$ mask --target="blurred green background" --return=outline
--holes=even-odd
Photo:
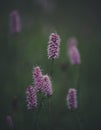
[[[32,72],[33,66],[40,66],[44,74],[50,74],[51,65],[51,61],[47,57],[47,47],[50,33],[57,31],[61,38],[61,42],[60,55],[59,59],[56,59],[54,63],[54,73],[52,79],[54,93],[51,99],[51,109],[49,113],[48,108],[48,102],[46,101],[39,115],[39,124],[40,130],[78,130],[83,129],[79,126],[82,126],[86,130],[101,130],[101,57],[100,59],[101,53],[101,13],[100,2],[94,1],[77,1],[73,0],[69,1],[63,0],[46,0],[46,2],[41,0],[1,0],[0,3],[0,68],[0,130],[8,130],[13,129],[8,127],[5,120],[7,115],[11,115],[15,126],[14,130],[32,130],[36,129],[34,122],[37,115],[35,111],[31,111],[27,110],[25,98],[25,91],[28,85],[32,84]],[[78,102],[78,108],[77,112],[71,112],[67,109],[66,98],[68,89],[72,87],[76,88],[75,83],[77,72],[77,68],[70,65],[66,52],[67,44],[67,40],[72,36],[76,37],[78,41],[78,48],[80,52],[82,64],[81,64],[79,69],[80,75],[79,79]],[[21,24],[21,33],[12,35],[11,36],[9,26],[9,16],[11,12],[16,9],[19,12]],[[13,108],[13,104],[16,99],[18,104],[16,109]],[[80,120],[75,115],[75,113],[78,113]]]

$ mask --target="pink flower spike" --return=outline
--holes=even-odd
[[[32,73],[34,74],[32,74],[34,82],[34,86],[36,90],[37,91],[41,91],[42,87],[42,74],[41,70],[39,66],[36,67],[35,66]]]
[[[15,11],[11,12],[10,17],[10,29],[11,33],[19,33],[20,31],[20,18],[18,13],[15,9]]]
[[[52,90],[52,86],[51,81],[48,75],[44,75],[43,78],[43,87],[42,91],[45,95],[46,96],[51,96],[53,92]]]
[[[26,100],[28,109],[32,109],[37,108],[37,99],[36,90],[33,88],[35,87],[29,86],[26,91]]]
[[[49,38],[49,42],[47,52],[48,50],[48,59],[55,59],[59,57],[60,41],[60,36],[56,33],[52,33]]]
[[[68,109],[70,109],[75,110],[77,107],[77,93],[76,89],[70,88],[67,95],[67,103]]]
[[[81,63],[80,54],[76,45],[77,45],[77,42],[75,38],[71,38],[68,42],[68,51],[67,49],[69,60],[70,58],[70,63],[73,65],[79,65]]]
[[[68,41],[68,45],[71,46],[77,46],[77,39],[74,37],[70,38]]]

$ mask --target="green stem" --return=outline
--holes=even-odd
[[[51,67],[50,74],[51,78],[53,75],[53,69],[54,59],[52,59],[51,62],[51,66],[50,69]]]
[[[51,97],[49,97],[48,102],[48,111],[51,112]]]
[[[79,126],[80,130],[85,130],[84,127],[83,123],[82,123],[79,115],[76,111],[75,113],[75,116]]]
[[[43,95],[41,95],[41,97],[39,107],[37,111],[36,116],[37,116],[35,121],[36,129],[39,130],[40,130],[39,123],[39,119],[40,113],[42,109],[42,104],[44,97],[43,99]]]
[[[75,87],[77,91],[78,99],[79,101],[79,97],[80,87],[80,72],[81,74],[80,70],[81,72],[80,68],[82,68],[80,66],[76,66],[76,74],[75,79],[76,77],[75,83]]]
[[[51,66],[50,69],[51,67],[50,71],[50,75],[52,79],[53,75],[53,71],[54,59],[52,59],[51,62]],[[51,101],[49,97],[48,102],[48,109],[50,113],[51,110]]]
[[[75,70],[76,68],[76,73],[75,80],[76,78],[75,83],[75,87],[77,87],[78,89],[80,75],[80,67],[78,66],[76,66]]]

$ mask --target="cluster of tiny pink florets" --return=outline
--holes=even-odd
[[[33,85],[35,86],[29,86],[26,91],[26,96],[28,109],[36,108],[37,106],[37,93],[40,92],[45,93],[43,94],[47,97],[52,95],[53,93],[51,81],[49,76],[47,75],[43,75],[41,70],[39,66],[35,67],[33,69],[32,75],[34,84],[33,82]],[[59,57],[60,38],[58,34],[56,33],[51,33],[51,34],[49,38],[48,51],[48,58],[50,59],[54,59]],[[71,64],[76,65],[77,65],[81,63],[80,56],[79,52],[77,48],[77,42],[76,38],[70,38],[68,42],[68,55],[70,59]],[[75,110],[77,107],[77,93],[76,89],[72,88],[70,88],[68,92],[66,100],[67,100],[67,103],[68,109]]]
[[[46,96],[51,96],[53,92],[52,90],[52,86],[51,81],[48,75],[44,75],[43,78],[43,84],[42,91],[45,95]]]
[[[56,33],[52,33],[49,38],[48,49],[47,48],[48,54],[48,59],[54,59],[59,57],[60,41],[60,36]]]
[[[37,94],[39,91],[43,93],[45,93],[43,94],[47,97],[52,95],[53,91],[52,90],[52,86],[51,81],[48,75],[42,75],[42,74],[41,70],[39,66],[35,67],[34,67],[32,74],[33,73],[32,77],[33,75],[34,84],[34,88],[33,86],[29,86],[26,91],[26,95],[27,105],[28,109],[32,109],[37,107]]]
[[[71,64],[76,65],[80,64],[81,63],[80,56],[77,46],[77,40],[74,38],[70,38],[68,41],[68,52],[67,50],[68,54]]]
[[[36,89],[35,91],[34,87],[30,86],[28,86],[26,91],[26,95],[27,107],[28,109],[32,109],[37,107],[37,100]]]
[[[40,67],[34,67],[33,72],[32,73],[34,74],[32,74],[34,82],[34,86],[36,90],[37,91],[41,91],[42,87],[42,76],[43,78],[42,73]]]
[[[67,95],[67,103],[68,109],[76,110],[75,109],[77,108],[77,93],[76,89],[72,88],[70,88]]]

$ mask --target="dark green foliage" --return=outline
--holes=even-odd
[[[27,0],[12,1],[6,0],[0,3],[1,10],[0,15],[0,79],[0,130],[7,130],[9,129],[5,122],[5,118],[8,114],[12,115],[15,125],[15,130],[34,130],[34,123],[37,116],[35,110],[28,111],[26,106],[25,95],[25,91],[28,85],[32,84],[32,72],[33,66],[39,65],[44,71],[43,72],[45,75],[46,73],[50,74],[51,67],[50,65],[51,61],[47,59],[47,52],[48,38],[52,30],[53,31],[57,31],[61,38],[61,42],[60,55],[59,59],[55,60],[54,65],[54,73],[52,78],[53,88],[54,93],[51,99],[51,110],[49,114],[48,107],[48,103],[46,100],[40,114],[39,120],[39,124],[40,130],[78,130],[80,129],[75,118],[75,115],[67,110],[66,97],[68,89],[72,87],[76,88],[75,84],[76,72],[75,68],[69,64],[68,58],[66,54],[67,41],[69,37],[75,36],[78,41],[78,46],[81,56],[80,74],[79,83],[79,90],[78,99],[79,105],[78,112],[80,116],[80,119],[83,123],[85,130],[94,130],[101,129],[100,121],[101,119],[101,105],[100,101],[101,97],[101,75],[101,52],[101,24],[100,26],[101,20],[100,14],[101,10],[98,3],[91,5],[91,3],[85,1],[81,3],[71,2],[67,2],[64,0],[60,1],[56,0],[56,8],[53,12],[49,13],[41,10],[39,6],[35,4],[35,1]],[[14,9],[18,9],[20,15],[22,28],[21,33],[17,34],[11,35],[9,31],[9,13]],[[12,102],[14,101],[14,97],[17,97],[17,107],[12,106]],[[64,69],[63,66],[64,63],[66,66]]]

